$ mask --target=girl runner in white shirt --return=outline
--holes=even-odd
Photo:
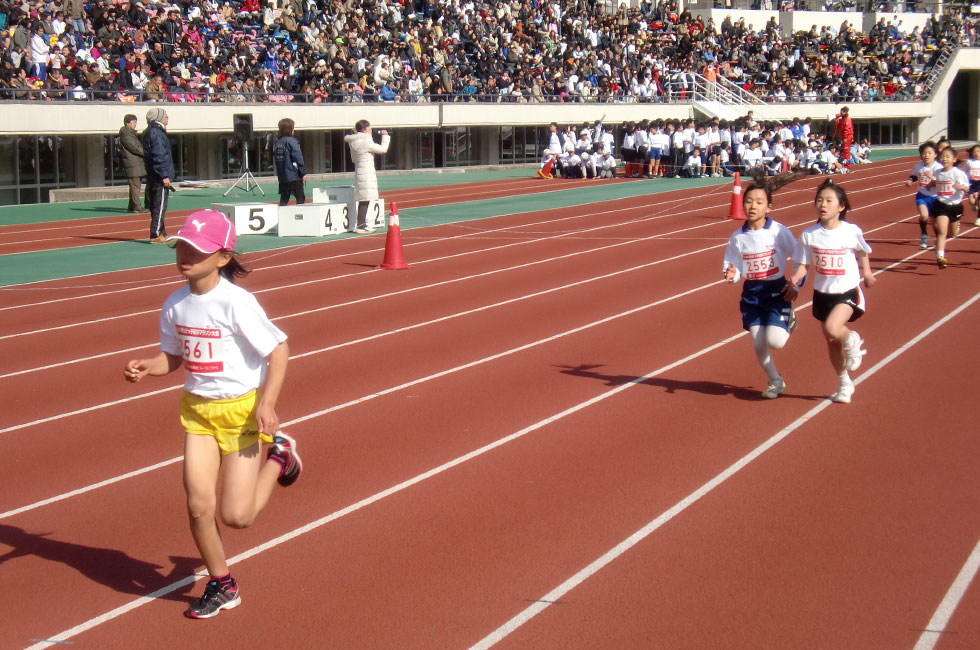
[[[936,199],[935,180],[934,174],[940,170],[941,166],[936,160],[938,153],[936,145],[930,141],[920,145],[919,150],[921,161],[914,166],[906,183],[906,187],[910,187],[916,183],[918,187],[915,202],[919,216],[920,236],[919,247],[923,249],[928,248],[928,225],[932,206]]]
[[[788,228],[770,218],[773,207],[772,192],[802,175],[785,174],[769,179],[768,185],[761,176],[743,192],[743,205],[747,222],[730,236],[724,257],[723,268],[724,276],[731,284],[744,277],[740,306],[743,326],[750,334],[757,359],[768,376],[768,386],[760,395],[765,398],[773,399],[786,390],[786,384],[773,362],[770,351],[783,348],[796,325],[796,316],[791,304],[800,289],[786,280],[787,261],[795,248],[796,240]]]
[[[813,316],[822,322],[831,363],[839,378],[839,389],[831,398],[834,402],[849,403],[855,389],[848,373],[860,367],[865,350],[861,349],[863,341],[857,333],[847,327],[847,323],[857,320],[865,313],[864,297],[860,287],[862,277],[866,288],[874,287],[876,280],[870,268],[868,255],[871,251],[859,227],[846,221],[846,215],[850,207],[845,190],[828,178],[818,188],[815,204],[819,222],[803,230],[792,259],[799,264],[790,281],[795,284],[810,273],[814,280]]]
[[[184,615],[190,618],[209,618],[241,604],[238,584],[231,578],[217,523],[217,513],[229,528],[248,528],[267,504],[277,482],[285,487],[294,483],[303,468],[293,439],[280,431],[275,407],[284,379],[289,354],[285,334],[271,323],[253,295],[233,283],[235,277],[249,274],[234,255],[235,225],[215,210],[192,211],[178,233],[167,241],[176,241],[177,265],[187,284],[167,298],[160,315],[161,351],[154,357],[128,361],[123,374],[128,381],[136,383],[148,375],[161,376],[185,367],[184,393],[180,402],[180,418],[184,429],[184,486],[192,536],[210,576],[203,596],[190,604]],[[269,444],[264,455],[256,451],[261,441]],[[216,497],[218,480],[223,480],[219,503]]]
[[[973,224],[980,226],[980,144],[975,144],[969,148],[966,163],[966,169],[970,184],[969,195],[970,205],[978,215]]]
[[[959,222],[963,213],[962,200],[970,188],[967,176],[962,170],[954,166],[956,161],[956,151],[951,147],[945,147],[938,157],[943,169],[935,174],[935,180],[937,199],[932,207],[933,224],[936,235],[936,248],[937,264],[940,269],[946,269],[945,245],[948,235],[955,239],[959,231]]]

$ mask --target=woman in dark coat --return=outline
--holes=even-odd
[[[303,185],[306,175],[306,169],[298,140],[293,136],[295,123],[292,119],[284,118],[278,122],[279,137],[273,146],[273,154],[279,183],[280,203],[281,207],[287,205],[291,195],[295,196],[297,205],[304,203],[306,199]]]

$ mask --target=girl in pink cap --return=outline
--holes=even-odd
[[[210,576],[203,596],[192,602],[185,614],[191,618],[210,618],[241,603],[239,587],[230,574],[217,523],[217,512],[227,526],[238,529],[250,526],[268,502],[276,483],[287,486],[295,482],[303,468],[293,438],[280,431],[275,405],[283,383],[289,353],[285,334],[272,324],[252,294],[234,284],[235,279],[249,273],[234,254],[235,226],[218,211],[201,209],[190,214],[177,234],[167,239],[176,242],[177,267],[188,283],[165,300],[160,317],[161,351],[154,357],[128,361],[124,373],[127,380],[136,383],[148,375],[163,376],[184,366],[185,390],[180,403],[180,418],[186,432],[184,446],[184,482],[191,533]],[[215,495],[221,466],[224,470],[220,505]],[[261,442],[269,445],[262,455]]]

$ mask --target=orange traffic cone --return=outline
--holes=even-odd
[[[392,202],[389,214],[389,218],[384,259],[379,268],[387,270],[405,270],[411,267],[405,262],[396,203]]]
[[[730,212],[727,218],[734,220],[746,220],[742,203],[742,190],[739,172],[735,172],[734,179],[734,186],[733,186]]]
[[[544,179],[552,179],[552,171],[558,156],[551,156],[542,168],[537,171],[537,177]]]

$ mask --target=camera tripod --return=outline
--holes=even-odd
[[[235,188],[242,184],[241,188],[248,192],[253,193],[255,189],[258,189],[261,195],[265,196],[264,192],[257,182],[249,167],[249,161],[248,157],[249,145],[248,141],[243,141],[243,171],[235,182],[222,196],[226,196]]]

